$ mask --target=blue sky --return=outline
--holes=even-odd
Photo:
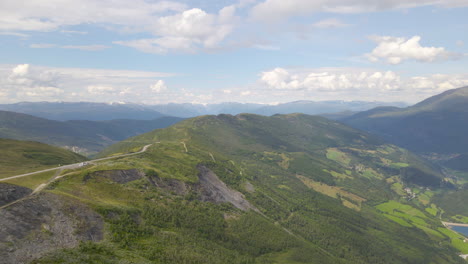
[[[227,0],[223,1],[201,0],[194,1],[120,0],[31,0],[21,1],[5,0],[0,2],[0,103],[12,103],[22,101],[69,101],[128,102],[154,104],[174,102],[183,103],[213,103],[230,101],[264,103],[277,103],[298,100],[362,100],[415,102],[443,91],[468,85],[468,15],[468,0],[385,0],[377,1],[355,0]]]

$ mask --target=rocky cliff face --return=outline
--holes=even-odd
[[[104,226],[103,217],[84,204],[74,199],[59,195],[45,192],[33,195],[30,189],[9,184],[0,184],[0,264],[19,263],[27,263],[57,249],[66,248],[72,248],[78,246],[81,241],[99,241],[103,239],[103,230]],[[221,181],[215,173],[203,165],[197,166],[199,182],[194,184],[171,179],[160,178],[156,175],[146,175],[137,169],[127,170],[119,170],[97,171],[88,175],[83,179],[83,183],[99,178],[104,178],[119,184],[125,184],[135,180],[146,178],[157,189],[175,195],[183,196],[194,192],[201,201],[216,203],[230,203],[244,211],[257,209],[246,200],[243,194],[228,187],[225,183]]]
[[[2,183],[0,183],[0,207],[1,207],[18,200],[32,193],[32,190],[28,188],[10,184]]]
[[[96,213],[86,206],[71,199],[48,193],[43,193],[36,195],[32,195],[9,206],[0,210],[0,263],[4,264],[17,263],[27,263],[34,259],[54,250],[62,248],[69,248],[77,246],[80,241],[100,241],[103,237],[103,222],[101,216]]]
[[[200,173],[198,174],[199,180],[198,188],[201,194],[201,200],[210,202],[219,203],[230,203],[240,210],[246,211],[251,209],[257,211],[257,209],[246,200],[243,194],[237,191],[230,188],[222,181],[219,178],[216,174],[205,166],[199,165],[197,167]]]

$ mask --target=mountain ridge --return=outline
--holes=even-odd
[[[86,154],[94,154],[111,144],[129,137],[173,124],[183,119],[180,118],[170,117],[163,117],[153,120],[121,120],[99,121],[86,121],[82,120],[68,121],[60,121],[50,120],[25,114],[0,110],[0,137],[21,140],[30,140],[67,148]]]
[[[465,153],[468,148],[468,140],[466,137],[468,130],[468,87],[463,87],[456,89],[450,90],[438,95],[429,98],[413,106],[399,109],[394,108],[388,109],[382,109],[376,108],[347,117],[340,119],[346,124],[373,133],[382,137],[390,142],[417,152],[427,153],[456,154]]]

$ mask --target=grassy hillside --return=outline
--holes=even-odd
[[[67,197],[88,205],[100,214],[105,222],[106,229],[104,238],[100,243],[86,242],[73,249],[56,250],[37,260],[33,263],[183,263],[464,263],[456,254],[460,252],[468,253],[468,249],[459,236],[444,227],[438,218],[442,209],[431,203],[431,198],[446,182],[443,175],[433,170],[431,166],[405,150],[385,143],[369,135],[324,118],[301,115],[282,115],[270,117],[251,115],[202,117],[186,120],[170,127],[135,137],[112,146],[102,153],[103,156],[136,151],[146,144],[153,144],[144,154],[106,161],[78,171],[66,172],[66,176],[49,186],[47,193]],[[214,172],[231,189],[231,196],[220,191],[225,187],[207,188],[206,171]],[[245,199],[251,210],[236,206],[232,198]]]
[[[94,154],[112,144],[129,137],[148,132],[154,129],[166,127],[175,123],[183,119],[171,117],[164,117],[153,120],[122,120],[100,121],[69,121],[63,122],[44,119],[29,115],[4,111],[0,111],[0,137],[21,140],[25,140],[36,141],[62,147],[72,148],[76,151],[86,155]]]
[[[55,147],[41,143],[28,141],[21,141],[5,139],[0,139],[0,178],[4,178],[8,176],[16,175],[56,166],[80,162],[86,160],[86,158],[82,156],[67,150],[61,148]]]

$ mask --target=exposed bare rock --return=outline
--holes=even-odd
[[[96,213],[86,206],[69,198],[65,198],[58,195],[47,193],[31,196],[8,207],[0,210],[0,264],[19,263],[26,263],[47,253],[62,248],[71,248],[78,245],[80,241],[100,241],[103,237],[103,222],[101,216]]]
[[[31,193],[32,193],[32,190],[28,188],[10,184],[4,183],[0,183],[0,207],[25,197]]]
[[[136,169],[131,169],[129,170],[113,170],[99,171],[93,172],[85,177],[84,180],[85,182],[91,179],[101,177],[109,179],[117,183],[123,184],[143,178],[145,174]]]
[[[188,184],[178,180],[161,178],[157,176],[148,176],[149,181],[156,187],[169,192],[174,193],[178,195],[185,195],[189,193],[193,188]]]
[[[222,181],[219,178],[215,173],[208,168],[202,165],[198,165],[199,175],[198,173],[199,182],[195,184],[190,184],[174,179],[167,179],[156,176],[147,176],[150,182],[156,187],[163,191],[169,192],[178,195],[186,195],[192,192],[198,194],[200,200],[205,202],[220,203],[232,203],[235,207],[244,211],[251,210],[259,211],[246,200],[243,194],[230,188]]]
[[[203,165],[200,165],[196,167],[200,173],[198,174],[199,180],[199,186],[201,193],[201,200],[216,203],[223,203],[227,202],[233,204],[237,208],[244,211],[251,210],[259,211],[246,200],[243,194],[235,190],[230,189],[225,183],[221,181],[215,173]]]

